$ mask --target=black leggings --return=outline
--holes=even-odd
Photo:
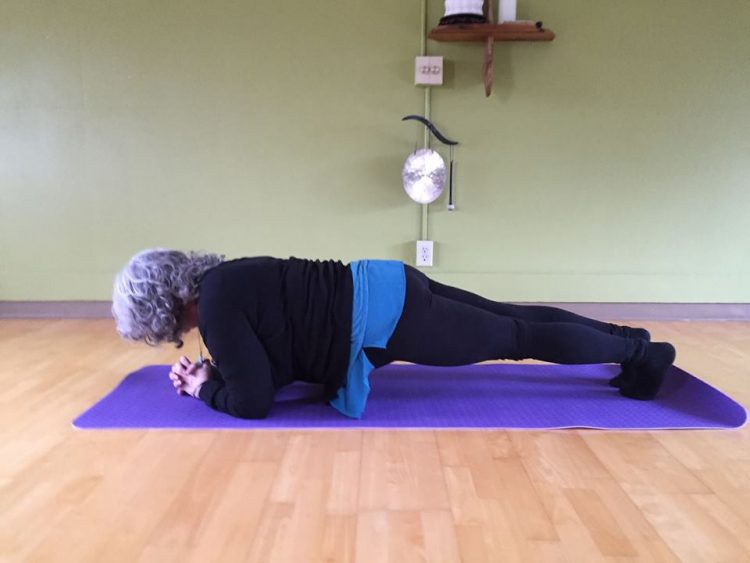
[[[411,266],[406,266],[406,295],[403,313],[385,349],[365,348],[366,355],[377,368],[397,359],[426,365],[446,366],[465,365],[489,360],[504,359],[514,360],[533,359],[562,364],[622,363],[635,360],[645,353],[646,342],[640,339],[621,336],[623,329],[615,325],[583,317],[561,309],[543,306],[522,306],[495,302],[472,293],[436,282]]]

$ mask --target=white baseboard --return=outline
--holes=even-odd
[[[562,308],[581,315],[597,319],[670,321],[750,321],[750,303],[522,303],[544,305]]]
[[[604,320],[634,320],[673,321],[682,320],[691,321],[709,320],[732,321],[750,321],[750,303],[582,303],[518,303],[522,305],[544,305],[562,308],[581,315]],[[111,318],[111,301],[0,301],[0,318]]]
[[[0,318],[112,318],[111,309],[112,305],[111,301],[0,301]]]

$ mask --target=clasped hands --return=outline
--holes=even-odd
[[[212,368],[210,362],[206,361],[201,365],[191,362],[186,356],[181,356],[178,362],[172,366],[169,376],[178,395],[189,395],[198,398],[198,394],[202,385],[211,378],[211,372]]]

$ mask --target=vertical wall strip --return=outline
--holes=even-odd
[[[421,0],[421,18],[420,41],[420,56],[427,56],[426,44],[427,24],[427,0]],[[428,228],[429,208],[429,204],[423,204],[421,215],[421,240],[428,240]],[[424,117],[431,120],[431,86],[424,86]],[[430,140],[430,133],[425,126],[423,144],[424,148],[429,148]]]

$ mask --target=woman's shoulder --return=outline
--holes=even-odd
[[[205,273],[201,281],[211,278],[215,278],[230,277],[249,270],[260,270],[277,268],[283,260],[269,256],[257,256],[253,257],[243,257],[224,261],[210,269]]]
[[[204,273],[199,283],[199,294],[202,300],[209,298],[213,299],[221,297],[228,298],[237,291],[244,293],[254,285],[261,285],[267,283],[278,275],[283,260],[267,256],[239,258],[225,261],[210,269]]]

